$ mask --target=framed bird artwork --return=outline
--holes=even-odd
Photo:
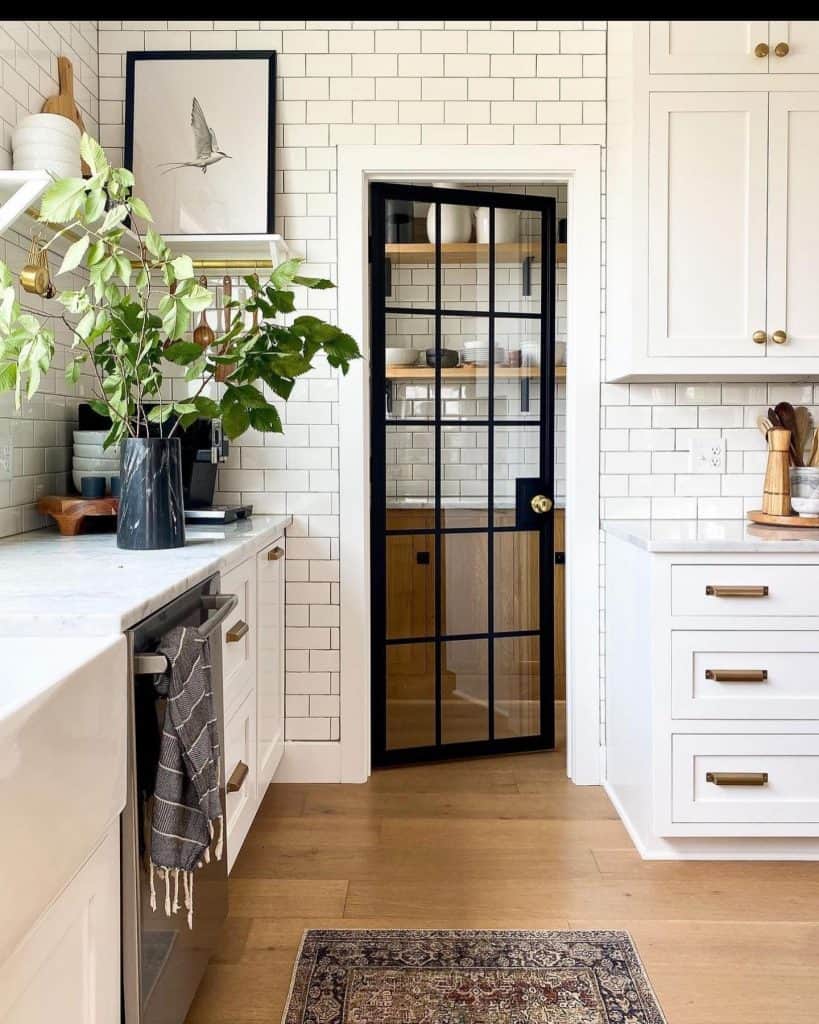
[[[137,193],[150,207],[157,231],[169,235],[273,234],[275,215],[274,188],[276,51],[156,51],[127,53],[126,78],[125,165],[134,173]]]

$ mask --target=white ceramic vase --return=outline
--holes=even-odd
[[[520,233],[520,210],[495,208],[495,244],[518,242]],[[489,229],[490,211],[489,207],[481,207],[476,210],[475,218],[476,222],[476,237],[478,242],[486,244],[489,242]]]
[[[472,232],[473,207],[446,205],[441,205],[441,243],[446,244],[470,241]],[[436,240],[435,211],[435,204],[430,204],[427,216],[427,234],[429,242],[434,244]],[[457,188],[457,185],[450,183],[436,183],[435,188]]]

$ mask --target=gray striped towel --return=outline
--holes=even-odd
[[[168,659],[168,670],[156,678],[155,689],[159,695],[167,698],[154,793],[152,825],[150,876],[152,909],[156,909],[154,872],[165,882],[164,910],[168,917],[179,910],[179,882],[182,875],[184,903],[190,928],[193,920],[193,871],[210,860],[210,847],[215,838],[214,856],[221,860],[223,841],[223,820],[219,789],[220,745],[212,692],[209,642],[195,627],[176,627],[164,637],[158,649]]]

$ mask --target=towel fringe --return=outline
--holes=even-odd
[[[224,827],[224,819],[222,814],[217,817],[216,821],[218,829],[218,835],[215,847],[215,852],[216,860],[221,861],[223,853]]]
[[[174,868],[174,891],[172,911],[175,915],[180,908],[179,899],[179,868]]]
[[[156,911],[156,899],[155,878],[154,874],[155,868],[152,859],[149,863],[150,889],[150,906],[152,911]]]

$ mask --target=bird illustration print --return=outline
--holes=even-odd
[[[193,130],[196,158],[190,161],[162,163],[157,166],[166,168],[161,174],[166,174],[171,171],[187,167],[200,168],[205,175],[208,167],[217,163],[223,159],[233,159],[230,155],[220,149],[214,131],[209,127],[198,99],[193,97],[190,123]]]

